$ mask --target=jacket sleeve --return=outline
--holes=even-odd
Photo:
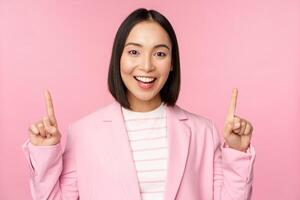
[[[214,200],[250,200],[252,195],[253,173],[253,167],[255,159],[255,150],[251,143],[246,152],[242,152],[225,146],[224,141],[221,146],[220,137],[216,128],[212,122],[213,131],[214,145],[214,173],[213,177],[214,185]]]
[[[30,173],[30,187],[31,193],[33,200],[75,200],[79,199],[79,196],[77,186],[77,180],[75,160],[74,152],[74,145],[73,139],[71,134],[71,126],[69,126],[69,132],[66,145],[64,153],[60,143],[56,145],[52,146],[36,146],[31,144],[29,140],[24,143],[22,147],[29,167]]]

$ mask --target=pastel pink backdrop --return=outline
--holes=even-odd
[[[248,1],[192,1],[170,2],[154,0],[150,1],[86,1],[82,0],[48,1],[31,1],[1,0],[0,31],[1,36],[0,49],[0,114],[1,135],[0,144],[0,200],[31,199],[29,189],[29,171],[20,147],[28,137],[28,126],[46,114],[43,92],[46,87],[51,91],[60,128],[65,137],[68,124],[82,116],[91,112],[98,108],[111,102],[112,98],[107,89],[107,74],[113,40],[118,27],[123,19],[133,10],[140,7],[154,8],[166,15],[172,23],[177,34],[180,47],[182,74],[182,86],[178,104],[190,111],[213,119],[217,124],[221,135],[232,88],[236,86],[239,90],[237,109],[237,115],[248,119],[254,126],[253,138],[252,142],[257,152],[253,196],[255,200],[278,199],[300,200],[300,150],[299,146],[300,84],[300,2],[291,0],[283,1],[272,0]]]

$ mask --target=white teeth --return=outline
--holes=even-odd
[[[146,82],[150,82],[154,80],[156,78],[150,77],[136,76],[136,79],[140,80],[138,81]]]

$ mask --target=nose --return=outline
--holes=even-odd
[[[145,55],[143,58],[143,62],[141,63],[142,65],[141,67],[144,71],[149,72],[153,70],[154,70],[154,66],[152,62],[151,55]]]

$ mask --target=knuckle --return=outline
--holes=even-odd
[[[30,132],[34,133],[36,129],[35,128],[35,124],[34,126],[33,124],[29,126],[28,129]]]
[[[30,133],[34,133],[31,128],[30,126],[28,129],[28,130]]]
[[[253,128],[253,126],[249,121],[248,123],[251,128]]]

